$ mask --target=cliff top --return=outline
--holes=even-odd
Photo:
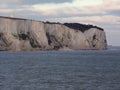
[[[48,22],[44,22],[42,23],[53,24],[59,24],[64,25],[70,28],[82,31],[83,32],[91,28],[96,28],[102,31],[104,31],[104,29],[100,27],[91,25],[87,24],[89,25],[77,23],[64,23],[64,24],[57,22],[50,22],[46,21]],[[0,18],[12,19],[17,20],[31,20],[33,19],[28,19],[20,18],[12,17],[0,16]],[[38,20],[34,20],[32,21],[36,21]]]
[[[10,17],[4,16],[0,16],[0,18],[12,19],[17,20],[29,20],[27,19],[22,18]]]
[[[49,21],[45,22],[45,23],[50,24],[59,24],[64,25],[70,28],[82,31],[83,32],[91,28],[96,28],[102,31],[104,31],[104,29],[100,27],[88,24],[89,25],[77,23],[66,23],[62,24],[58,22],[47,22]]]
[[[62,24],[70,28],[79,30],[83,32],[91,28],[96,28],[102,31],[104,31],[104,29],[97,26],[89,25],[91,24],[85,25],[87,24],[74,23],[66,23]]]

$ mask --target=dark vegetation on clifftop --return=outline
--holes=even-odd
[[[97,26],[89,25],[91,24],[85,25],[87,24],[74,23],[65,23],[61,25],[64,25],[72,29],[74,29],[79,30],[83,32],[91,28],[96,28],[102,31],[104,31],[104,29]],[[50,24],[62,24],[58,22],[47,22],[49,21],[45,22],[45,23]]]
[[[91,28],[96,28],[103,31],[104,29],[101,28],[96,26],[83,24],[75,23],[64,23],[64,25],[70,28],[79,30],[83,32]]]

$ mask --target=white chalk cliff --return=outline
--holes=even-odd
[[[39,21],[24,19],[16,18],[4,17],[0,17],[0,51],[9,51],[9,50],[13,51],[32,50],[58,50],[64,48],[64,49],[66,48],[72,50],[90,50],[88,49],[95,50],[100,50],[107,49],[107,42],[104,30],[100,30],[99,28],[94,27],[83,31],[76,29],[70,27],[63,24],[55,23],[47,23]]]

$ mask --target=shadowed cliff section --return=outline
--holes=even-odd
[[[102,50],[107,49],[107,42],[105,33],[103,29],[96,26],[91,25],[87,25],[76,23],[67,23],[63,24],[54,22],[44,22],[35,20],[18,18],[8,17],[4,17],[0,16],[0,51],[10,51],[8,50],[15,51],[21,51],[26,50],[24,51],[35,50]]]

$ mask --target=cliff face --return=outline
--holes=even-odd
[[[89,28],[88,30],[84,30],[84,32],[79,29],[79,30],[62,24],[52,23],[46,23],[38,21],[29,20],[25,19],[13,18],[4,17],[0,17],[0,50],[10,50],[14,51],[29,50],[58,50],[64,48],[76,50],[83,49],[106,49],[107,47],[106,37],[105,34],[104,30],[100,30],[99,28]]]

